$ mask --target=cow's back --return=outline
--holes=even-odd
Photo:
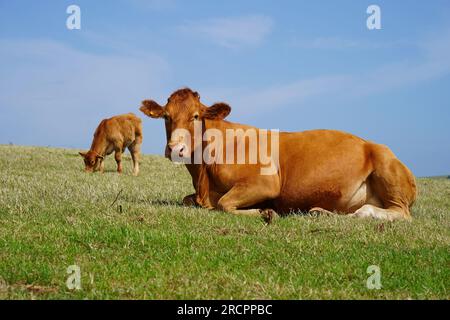
[[[135,140],[137,135],[142,135],[142,123],[141,119],[132,113],[127,114],[119,115],[106,120],[105,127],[108,140],[113,141],[117,140],[122,141],[127,144]]]

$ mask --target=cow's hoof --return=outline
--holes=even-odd
[[[330,216],[335,215],[335,213],[325,209],[318,207],[314,207],[308,211],[308,214],[313,215],[321,215]]]
[[[182,202],[184,206],[191,207],[197,206],[197,204],[195,200],[195,195],[189,195],[185,197],[184,197]]]
[[[267,224],[271,224],[278,216],[278,214],[272,209],[265,209],[261,211],[261,215],[263,219]]]

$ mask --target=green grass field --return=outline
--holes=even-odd
[[[184,167],[157,156],[143,156],[140,177],[132,177],[130,156],[124,158],[125,173],[121,176],[116,174],[113,157],[107,158],[105,174],[86,174],[82,171],[83,163],[76,150],[7,146],[0,146],[0,299],[11,299],[239,299],[450,299],[450,179],[419,179],[419,198],[413,209],[414,220],[394,223],[339,217],[295,215],[279,219],[267,227],[260,219],[232,216],[225,213],[181,206],[182,197],[193,192],[190,177]],[[70,290],[66,287],[67,269],[71,265],[79,265],[81,272],[81,290]],[[380,266],[382,289],[370,291],[366,286],[369,265]]]

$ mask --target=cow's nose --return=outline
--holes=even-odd
[[[172,151],[178,144],[179,143],[174,143],[170,142],[169,144],[168,142],[168,147],[169,151]]]
[[[172,161],[175,161],[180,160],[176,158],[184,158],[186,153],[188,149],[187,145],[183,143],[179,143],[174,145],[170,144],[168,145],[169,155]]]

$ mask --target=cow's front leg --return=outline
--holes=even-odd
[[[222,196],[224,194],[220,194],[210,190],[209,192],[208,190],[208,198],[206,199],[200,199],[197,193],[195,193],[187,196],[183,198],[183,205],[188,206],[199,206],[208,209],[213,209],[216,207],[219,200]]]
[[[198,205],[196,201],[196,195],[195,193],[184,197],[182,202],[184,206],[193,207]]]
[[[218,201],[217,208],[224,211],[237,215],[260,217],[267,221],[272,221],[274,210],[270,211],[257,209],[245,209],[263,202],[269,200],[276,198],[279,194],[279,183],[277,179],[272,179],[268,176],[261,176],[260,178],[253,181],[240,182],[236,184]]]
[[[279,217],[275,210],[271,209],[265,209],[261,211],[261,216],[266,223],[269,224],[273,222],[273,220],[274,220]]]
[[[99,169],[100,173],[104,173],[104,160],[102,159],[98,160],[100,161]]]

